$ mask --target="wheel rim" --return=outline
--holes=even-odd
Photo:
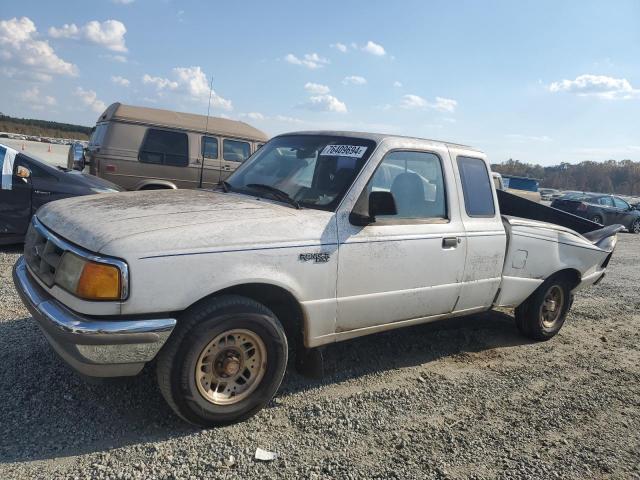
[[[256,333],[245,329],[233,329],[220,334],[207,344],[199,356],[195,370],[195,381],[199,392],[208,401],[217,405],[230,405],[239,402],[248,396],[258,387],[266,371],[267,359],[267,352],[263,341]]]
[[[556,284],[548,289],[544,297],[544,300],[540,308],[540,318],[544,327],[547,328],[552,328],[561,316],[564,304],[564,293],[561,287]]]
[[[633,232],[636,233],[640,233],[640,220],[636,220],[633,225]]]
[[[592,219],[593,222],[597,223],[602,224],[602,219],[598,216],[594,216]]]

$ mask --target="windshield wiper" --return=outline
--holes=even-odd
[[[288,194],[284,191],[270,185],[256,183],[246,184],[246,187],[262,190],[273,194],[277,199],[288,203],[297,209],[301,208],[299,203]]]

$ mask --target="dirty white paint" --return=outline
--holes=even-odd
[[[496,214],[489,218],[471,218],[464,211],[460,179],[455,160],[456,155],[474,156],[488,163],[484,154],[464,147],[416,139],[368,135],[379,144],[335,212],[306,209],[298,210],[276,202],[233,193],[187,190],[133,192],[76,198],[50,203],[37,213],[42,223],[66,239],[90,251],[125,259],[130,269],[130,297],[120,305],[108,304],[123,314],[146,314],[183,310],[199,300],[228,287],[250,283],[277,285],[291,293],[301,305],[305,316],[305,344],[313,346],[401,326],[482,311],[497,305],[519,305],[552,273],[568,268],[578,271],[585,285],[596,280],[602,272],[599,266],[609,252],[598,248],[571,230],[544,223],[501,218],[493,190]],[[349,216],[359,195],[385,154],[392,149],[422,150],[437,154],[442,161],[449,210],[447,222],[359,226],[349,224]],[[90,314],[96,307],[53,288],[50,293],[77,312]],[[457,238],[455,248],[443,248],[443,238]],[[302,261],[306,258],[323,258],[324,262]]]

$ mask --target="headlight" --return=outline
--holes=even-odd
[[[63,255],[60,264],[56,270],[55,283],[71,293],[81,298],[89,300],[121,300],[123,293],[123,273],[117,266],[103,263],[94,262],[83,258],[67,250]]]

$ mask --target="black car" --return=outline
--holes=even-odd
[[[610,195],[571,192],[556,199],[551,203],[551,207],[559,209],[588,219],[592,221],[606,226],[616,224],[624,225],[631,232],[636,233],[640,233],[640,211],[619,197]]]
[[[59,199],[76,196],[121,191],[120,187],[94,176],[76,171],[72,171],[62,167],[54,167],[29,155],[24,154],[0,143],[0,169],[2,173],[0,189],[0,244],[9,244],[22,242],[32,216],[41,205]]]

